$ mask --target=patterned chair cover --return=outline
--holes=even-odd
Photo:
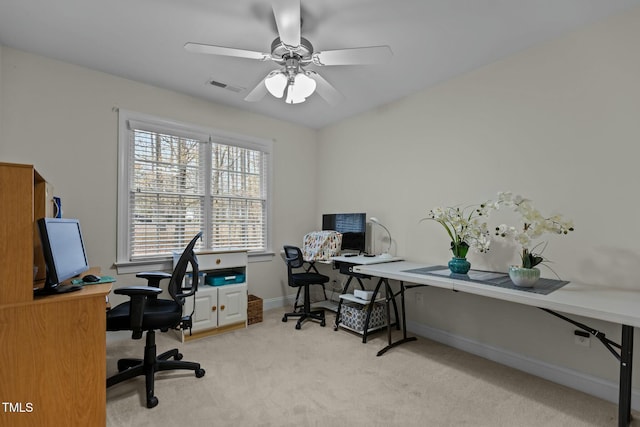
[[[308,262],[323,261],[329,261],[331,257],[340,255],[340,251],[342,242],[342,234],[336,231],[315,231],[304,235],[302,252],[304,260]]]

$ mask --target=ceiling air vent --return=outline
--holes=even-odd
[[[211,79],[208,82],[210,85],[228,90],[237,93],[243,91],[245,88],[228,84]]]

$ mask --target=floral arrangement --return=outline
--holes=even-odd
[[[572,221],[563,219],[562,215],[554,215],[549,217],[545,217],[536,209],[532,206],[532,201],[524,198],[518,195],[514,195],[510,192],[499,192],[497,200],[493,206],[497,209],[501,205],[512,207],[514,211],[520,214],[523,224],[518,228],[502,224],[496,227],[496,235],[504,238],[508,238],[512,239],[521,246],[522,250],[521,254],[522,268],[532,268],[547,260],[541,255],[546,247],[546,242],[541,242],[536,244],[535,240],[547,233],[554,234],[568,234],[568,232],[574,230]],[[541,251],[536,251],[542,244],[543,246]]]
[[[455,258],[465,258],[470,247],[482,252],[488,251],[491,239],[489,230],[486,221],[489,215],[489,209],[495,204],[488,202],[480,205],[471,205],[464,208],[456,207],[437,207],[429,211],[428,216],[420,221],[429,220],[433,220],[441,224],[445,229],[451,239],[451,249]]]

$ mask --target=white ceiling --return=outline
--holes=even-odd
[[[331,107],[315,93],[303,104],[289,105],[268,95],[258,103],[245,102],[242,98],[277,64],[247,59],[193,54],[185,51],[182,46],[188,41],[267,52],[277,33],[269,0],[0,0],[0,44],[76,64],[126,78],[177,91],[214,102],[316,128],[320,128],[356,114],[401,98],[415,91],[441,82],[577,28],[640,4],[638,0],[302,0],[302,36],[310,40],[316,51],[389,44],[394,54],[391,63],[379,65],[308,67],[318,72],[346,97],[337,107]],[[206,84],[211,79],[246,89],[238,93]]]

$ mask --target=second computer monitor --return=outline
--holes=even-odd
[[[340,213],[336,214],[324,214],[322,218],[322,230],[333,230],[342,233],[342,243],[341,250],[345,251],[356,251],[360,253],[366,252],[366,213]]]

